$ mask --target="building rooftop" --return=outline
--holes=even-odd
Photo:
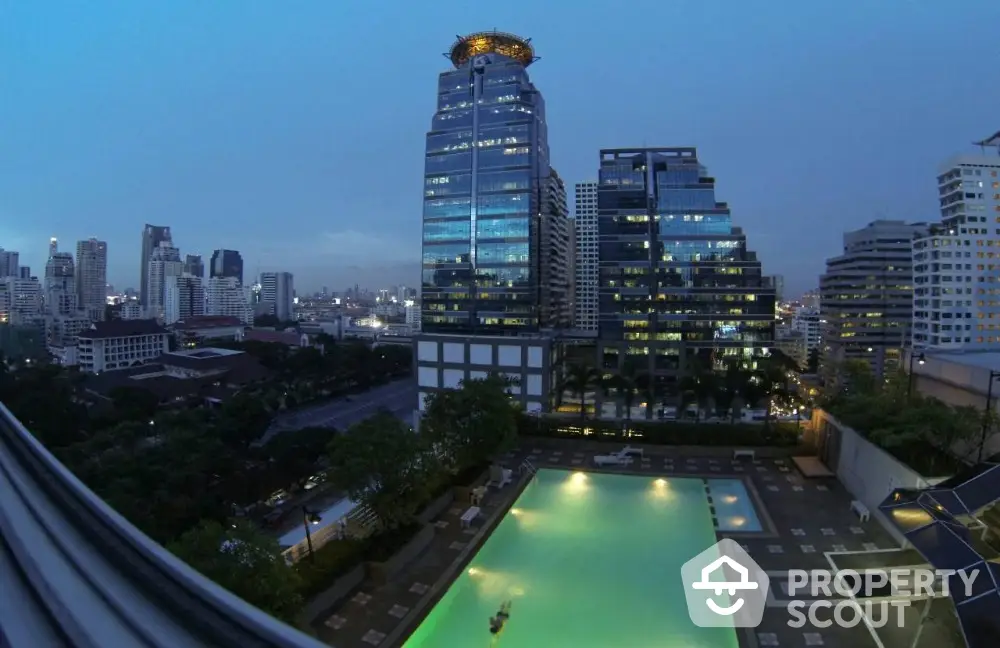
[[[164,334],[168,332],[154,319],[136,319],[134,320],[112,320],[93,323],[90,328],[80,332],[78,338],[98,339],[147,335]]]
[[[992,351],[943,352],[925,351],[927,357],[940,361],[981,368],[1000,371],[1000,352]]]
[[[494,30],[490,32],[479,32],[464,36],[458,36],[447,55],[456,68],[460,68],[470,59],[481,54],[496,53],[516,60],[526,67],[537,60],[529,39],[525,39],[512,34]]]
[[[239,318],[231,316],[225,316],[205,315],[203,316],[194,316],[181,321],[176,322],[172,327],[176,330],[192,330],[219,327],[237,327],[243,325]]]

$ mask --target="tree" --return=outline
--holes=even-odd
[[[816,347],[808,352],[807,367],[807,373],[812,374],[818,373],[819,369],[819,348]]]
[[[123,420],[147,421],[153,418],[159,406],[159,399],[157,395],[147,389],[127,385],[116,387],[108,393],[116,411]]]
[[[248,521],[240,520],[227,527],[215,521],[205,521],[185,533],[167,547],[171,552],[208,578],[248,602],[278,618],[291,622],[301,609],[302,600],[298,592],[300,576],[283,558],[276,539],[265,534]]]
[[[300,484],[315,472],[316,463],[325,453],[336,432],[335,428],[317,427],[308,427],[297,430],[286,431],[273,437],[263,448],[264,453],[268,456],[269,462],[280,479],[285,483],[295,482]]]
[[[384,526],[392,530],[411,522],[418,506],[426,500],[427,477],[435,466],[433,454],[428,453],[421,437],[390,413],[383,411],[353,426],[344,434],[335,436],[329,446],[330,465],[328,479],[332,486],[347,493],[353,501],[365,504],[374,512]]]
[[[571,392],[579,403],[581,420],[586,417],[586,394],[600,383],[600,374],[596,369],[589,365],[577,363],[569,365],[562,383],[563,387]]]
[[[271,424],[272,417],[267,409],[265,400],[260,397],[248,392],[240,392],[223,402],[218,425],[221,440],[228,445],[244,448],[261,439]]]
[[[425,411],[421,424],[421,433],[440,454],[444,463],[453,470],[458,471],[484,463],[497,453],[509,449],[516,442],[518,410],[508,394],[510,382],[497,374],[491,374],[485,378],[464,380],[459,389],[441,391],[432,394],[426,399]]]

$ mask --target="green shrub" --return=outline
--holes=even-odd
[[[652,421],[638,421],[626,422],[590,420],[582,421],[564,418],[523,416],[519,425],[519,435],[558,438],[569,438],[616,443],[644,443],[656,445],[723,446],[761,446],[784,447],[795,446],[798,442],[799,430],[797,425],[773,422],[768,426],[761,424],[719,424]]]
[[[363,561],[368,541],[346,539],[344,540],[331,540],[315,551],[313,557],[304,557],[296,563],[295,567],[301,578],[301,593],[304,598],[309,598],[317,595],[332,585],[337,578],[341,577]]]
[[[410,524],[376,534],[366,540],[363,555],[364,560],[375,562],[384,562],[388,560],[408,543],[423,527],[419,524]]]
[[[489,467],[489,463],[481,463],[467,468],[454,475],[450,481],[452,486],[464,487],[471,486]]]

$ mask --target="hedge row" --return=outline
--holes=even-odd
[[[519,435],[554,438],[572,438],[593,441],[646,443],[655,445],[788,447],[798,444],[799,430],[795,424],[771,422],[766,426],[762,424],[691,423],[656,421],[611,421],[587,420],[583,421],[562,417],[548,417],[522,416],[519,422]]]

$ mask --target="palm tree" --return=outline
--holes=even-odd
[[[787,370],[781,363],[780,359],[774,359],[767,357],[759,363],[756,376],[760,382],[762,392],[766,399],[765,426],[769,426],[772,414],[774,398],[787,399],[789,391],[788,386]]]
[[[724,394],[725,404],[730,413],[730,422],[735,422],[744,404],[751,402],[750,384],[752,377],[752,373],[742,359],[736,358],[730,358],[726,364],[726,369],[722,377],[722,383],[720,393]]]
[[[682,405],[682,413],[689,404],[697,404],[698,410],[696,414],[696,421],[700,419],[702,411],[709,409],[715,396],[719,391],[719,383],[717,375],[703,358],[696,356],[691,359],[688,368],[688,373],[681,379]]]
[[[580,407],[580,414],[582,420],[586,417],[586,393],[599,384],[600,379],[600,375],[594,367],[583,364],[571,364],[567,368],[562,384],[563,388],[569,390],[576,398]]]

